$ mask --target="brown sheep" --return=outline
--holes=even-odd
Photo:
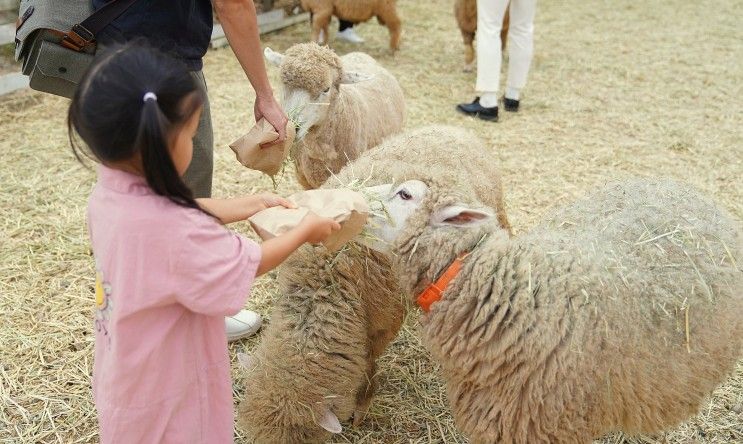
[[[329,36],[328,28],[332,16],[354,23],[364,22],[376,16],[378,22],[388,28],[390,35],[390,48],[397,51],[400,45],[401,29],[401,22],[396,9],[396,0],[302,0],[303,10],[311,12],[312,41],[322,44],[326,43]]]
[[[475,52],[473,44],[477,28],[477,4],[476,0],[456,0],[454,6],[454,14],[461,32],[465,48],[465,59],[464,72],[470,72],[474,68]],[[501,32],[501,48],[505,49],[509,27],[510,17],[508,6],[505,11]]]

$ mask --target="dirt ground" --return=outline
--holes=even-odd
[[[403,48],[393,56],[387,49],[387,31],[372,21],[356,28],[368,41],[362,48],[388,67],[400,80],[408,100],[407,128],[439,122],[471,128],[487,140],[500,159],[510,219],[518,233],[529,229],[551,206],[564,204],[609,179],[631,176],[668,176],[691,182],[727,208],[740,221],[743,215],[743,1],[719,0],[712,9],[706,3],[681,0],[642,2],[613,2],[597,0],[541,1],[536,20],[536,54],[519,114],[505,114],[499,123],[487,124],[455,114],[455,103],[473,99],[474,74],[463,74],[461,40],[453,18],[451,1],[404,0],[398,6],[404,21]],[[10,443],[65,442],[96,442],[97,426],[90,387],[94,270],[85,229],[85,204],[95,173],[78,165],[68,147],[65,120],[67,101],[35,92],[24,92],[0,98],[0,383],[0,441]],[[380,363],[380,390],[365,424],[357,430],[348,429],[333,442],[394,443],[466,442],[453,425],[437,368],[417,338],[417,311],[412,311],[401,333]],[[227,145],[251,126],[253,94],[229,48],[209,52],[205,65],[215,123],[215,196],[232,196],[271,188],[270,180],[239,165]],[[732,378],[717,390],[698,416],[660,436],[632,438],[613,434],[601,443],[743,443],[743,360]],[[268,316],[272,302],[278,297],[271,274],[259,280],[247,307]],[[264,43],[281,52],[310,34],[307,26],[301,25],[264,37]],[[232,367],[236,401],[246,395],[239,369]],[[260,337],[232,344],[230,353],[252,349]],[[280,182],[278,193],[287,194],[299,187],[289,176]],[[352,45],[336,42],[331,45],[341,54],[355,49]],[[237,224],[236,231],[247,232],[249,227]],[[276,70],[270,70],[276,86]]]

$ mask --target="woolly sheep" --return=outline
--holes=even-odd
[[[378,144],[386,137],[402,131],[405,109],[403,93],[395,77],[368,55],[356,52],[339,57],[331,50],[313,43],[295,44],[283,55],[266,48],[265,55],[269,61],[279,66],[283,85],[283,105],[285,110],[298,123],[297,140],[293,153],[299,183],[306,188],[317,188],[333,173],[337,173],[344,165]]]
[[[465,62],[464,69],[465,72],[470,72],[474,69],[475,52],[473,44],[477,28],[477,0],[456,0],[454,4],[454,14],[463,39],[464,45]],[[501,49],[505,49],[510,21],[509,7],[506,7],[500,34],[501,38]]]
[[[586,443],[608,432],[652,433],[675,425],[697,412],[703,399],[732,371],[743,348],[743,240],[739,226],[727,214],[689,186],[667,180],[636,179],[610,184],[560,211],[526,235],[512,239],[493,222],[489,210],[431,179],[377,188],[384,195],[394,224],[383,221],[378,234],[392,243],[395,270],[400,274],[402,286],[407,292],[419,292],[451,264],[460,253],[468,252],[460,271],[423,319],[423,340],[441,366],[456,424],[475,443]]]
[[[396,10],[396,0],[302,0],[301,4],[305,11],[309,11],[311,15],[312,41],[321,44],[326,43],[329,36],[328,27],[333,15],[341,19],[354,23],[364,22],[375,16],[381,25],[387,26],[390,34],[390,47],[393,51],[399,49],[401,33],[401,21]]]
[[[374,394],[376,370],[375,362],[398,331],[405,312],[405,305],[388,260],[382,255],[357,244],[352,244],[337,253],[329,253],[321,247],[304,247],[297,251],[279,270],[280,298],[275,305],[260,343],[251,357],[246,377],[246,396],[238,408],[239,425],[249,437],[259,443],[304,443],[325,441],[334,432],[340,431],[340,422],[354,417],[354,425],[362,421]],[[441,181],[453,188],[471,192],[497,210],[502,226],[510,229],[503,205],[497,159],[473,133],[451,127],[435,126],[409,131],[391,138],[363,155],[326,183],[325,187],[336,187],[360,179],[371,185],[439,170]],[[473,171],[488,171],[486,176],[475,175]]]

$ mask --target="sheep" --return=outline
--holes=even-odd
[[[297,125],[297,140],[292,152],[298,181],[306,189],[319,187],[332,173],[336,173],[347,163],[381,142],[384,137],[401,132],[404,123],[405,107],[403,92],[394,76],[368,55],[356,52],[340,57],[328,48],[312,43],[294,45],[283,55],[266,48],[265,55],[269,61],[279,66],[283,90],[283,107]]]
[[[238,409],[238,426],[256,443],[301,443],[322,442],[341,429],[341,423],[353,418],[354,426],[362,422],[372,399],[376,383],[375,362],[398,332],[406,310],[406,305],[386,257],[354,242],[337,253],[329,253],[321,247],[302,247],[279,269],[278,276],[281,297],[274,306],[260,343],[250,358],[245,380],[246,394]],[[444,126],[432,126],[409,131],[391,138],[347,166],[323,186],[334,187],[360,179],[371,186],[433,169],[441,171],[441,180],[453,188],[469,189],[498,211],[502,227],[510,229],[503,205],[497,157],[478,138],[468,131]],[[488,176],[473,175],[473,171],[488,171]]]
[[[394,51],[399,50],[401,33],[401,22],[396,9],[396,0],[302,0],[301,4],[303,9],[311,13],[312,41],[323,45],[329,36],[329,24],[333,15],[341,19],[354,23],[364,22],[376,16],[379,23],[388,28],[390,35],[390,48]]]
[[[477,28],[477,0],[456,0],[454,4],[454,14],[463,39],[464,45],[465,64],[463,70],[470,73],[474,67],[475,53],[473,43]],[[501,29],[501,49],[504,50],[506,45],[510,21],[510,17],[509,8],[506,8]]]
[[[467,195],[451,191],[431,177],[375,189],[383,197],[392,221],[379,221],[378,236],[391,244],[377,243],[376,248],[394,253],[393,265],[406,292],[418,293],[433,281],[444,291],[437,303],[428,291],[420,301],[430,303],[430,310],[422,319],[423,340],[435,359],[440,362],[456,424],[475,443],[586,443],[609,432],[652,433],[675,425],[697,412],[702,401],[733,369],[743,350],[743,233],[730,216],[690,186],[668,180],[633,179],[608,185],[559,211],[527,234],[512,239],[492,221],[492,213]],[[449,284],[436,278],[444,270],[457,275]]]

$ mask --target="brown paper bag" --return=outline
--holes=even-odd
[[[297,205],[297,209],[289,209],[281,207],[273,207],[260,212],[249,218],[249,222],[258,235],[265,240],[283,234],[296,227],[310,211],[320,216],[331,218],[341,224],[341,229],[333,233],[323,244],[329,251],[335,251],[361,233],[366,222],[369,212],[369,206],[364,196],[357,192],[347,189],[320,189],[299,192],[289,196],[288,200]]]
[[[278,139],[278,134],[270,123],[262,117],[250,130],[249,132],[231,144],[230,148],[234,151],[239,162],[248,168],[260,171],[270,176],[273,176],[280,172],[284,161],[288,157],[290,148],[295,138],[295,129],[294,124],[290,121],[287,122],[286,131],[286,138],[284,142],[265,148],[261,148],[261,144],[267,143]]]

